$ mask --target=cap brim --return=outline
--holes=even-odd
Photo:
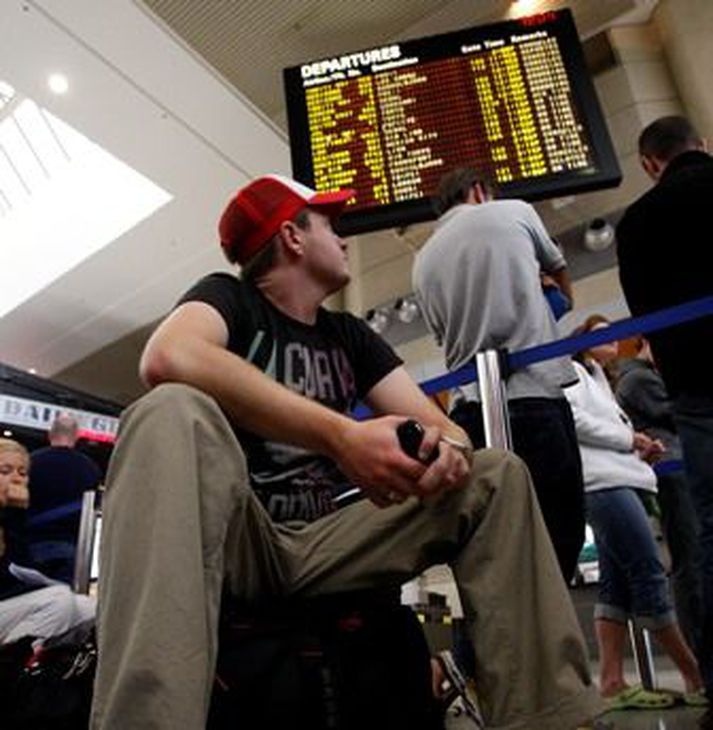
[[[348,201],[355,197],[356,191],[352,189],[344,189],[342,190],[327,192],[319,192],[307,201],[307,205],[311,207],[328,207],[338,211],[344,208]]]

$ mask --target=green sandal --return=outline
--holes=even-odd
[[[702,688],[696,691],[685,693],[683,696],[683,701],[685,705],[692,707],[708,707],[710,703],[704,688]]]
[[[671,694],[660,691],[648,691],[639,685],[632,687],[628,687],[622,690],[618,693],[610,697],[603,698],[607,712],[611,711],[635,709],[663,709],[671,707],[675,704],[675,699]]]
[[[672,696],[677,704],[680,704],[696,708],[701,708],[708,707],[710,704],[709,700],[706,694],[705,688],[700,688],[699,690],[688,692],[681,692],[667,689],[662,691]]]

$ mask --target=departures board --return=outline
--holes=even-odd
[[[321,191],[354,187],[356,196],[341,219],[341,233],[348,234],[405,225],[435,217],[431,199],[443,174],[454,167],[468,165],[488,173],[499,189],[499,196],[534,200],[614,186],[622,178],[570,12],[562,10],[441,35],[395,43],[304,63],[284,70],[293,173],[296,179]]]

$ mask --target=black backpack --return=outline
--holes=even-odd
[[[13,666],[5,665],[3,675],[7,692],[2,693],[2,706],[3,728],[9,730],[85,730],[88,725],[97,655],[93,621],[89,621],[60,636],[46,640],[38,651],[33,651],[30,640],[19,641],[8,653],[14,654]]]
[[[217,672],[208,725],[209,730],[221,730],[238,726],[245,730],[308,728],[312,730],[375,730],[407,727],[411,730],[443,730],[443,710],[432,697],[430,655],[420,623],[410,608],[399,605],[398,596],[365,592],[315,598],[281,605],[249,618],[238,608],[224,601]]]

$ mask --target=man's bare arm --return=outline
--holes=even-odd
[[[554,280],[562,293],[567,297],[572,307],[574,304],[573,293],[571,279],[566,266],[548,273]]]
[[[347,475],[360,485],[374,488],[379,493],[396,492],[406,495],[417,493],[417,483],[425,470],[423,466],[408,458],[400,449],[395,430],[401,419],[390,417],[359,423],[295,392],[276,382],[250,363],[225,349],[228,337],[226,325],[219,313],[209,305],[198,302],[190,302],[180,306],[162,323],[148,342],[142,357],[140,369],[143,380],[152,387],[164,382],[174,382],[190,385],[213,397],[225,410],[236,424],[265,438],[297,445],[326,455],[335,460]]]

